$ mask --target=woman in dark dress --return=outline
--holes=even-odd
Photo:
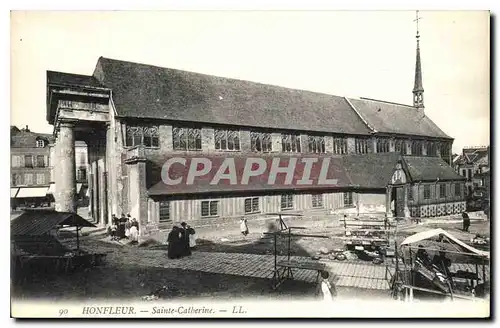
[[[169,234],[167,239],[168,243],[168,257],[171,259],[177,259],[181,257],[181,250],[180,229],[176,226],[174,226]]]

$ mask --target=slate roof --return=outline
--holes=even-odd
[[[233,125],[277,129],[346,134],[369,135],[375,132],[393,134],[451,139],[420,110],[414,107],[375,100],[347,98],[331,95],[209,75],[100,57],[95,68],[93,76],[47,71],[48,83],[57,84],[97,87],[111,89],[116,110],[119,117],[160,119],[178,121]],[[53,113],[48,111],[48,121]]]
[[[431,119],[425,115],[423,111],[410,106],[368,99],[363,98],[359,99],[349,98],[350,102],[361,116],[372,127],[378,132],[383,133],[392,133],[408,135],[434,137],[452,139],[442,131],[437,125],[433,123]]]
[[[419,181],[436,181],[438,177],[440,181],[441,180],[464,180],[466,178],[456,173],[451,166],[450,166],[439,157],[424,157],[408,156],[404,156],[404,161],[409,174],[412,181],[416,182]]]
[[[21,130],[21,131],[14,133],[16,134],[11,134],[11,148],[36,148],[36,142],[38,139],[42,139],[49,143],[54,143],[54,138],[51,134],[35,133],[37,132],[25,131]]]
[[[368,153],[370,154],[354,155],[346,155],[343,159],[343,163],[352,184],[364,188],[374,188],[372,189],[384,188],[387,186],[394,171],[397,163],[400,158],[400,155],[396,153]]]
[[[166,68],[115,60],[101,57],[98,62],[95,75],[103,85],[113,90],[113,99],[118,115],[124,117],[135,117],[249,126],[268,128],[353,134],[369,134],[369,130],[343,97],[292,89],[246,81],[213,76]]]
[[[437,177],[441,180],[464,180],[465,178],[459,175],[447,164],[441,158],[433,157],[422,157],[402,156],[397,153],[372,153],[370,154],[335,156],[330,158],[334,176],[338,179],[338,184],[335,188],[315,185],[301,186],[291,186],[269,185],[265,183],[250,183],[246,186],[225,184],[209,185],[210,177],[205,181],[196,180],[196,184],[188,185],[180,184],[176,186],[168,186],[161,181],[160,171],[167,158],[157,157],[150,157],[147,168],[147,184],[149,196],[170,195],[237,192],[252,191],[258,192],[267,191],[289,191],[333,189],[385,189],[394,173],[397,163],[401,160],[405,169],[408,173],[410,181],[415,182],[436,181]],[[222,159],[226,156],[235,156],[225,154],[218,156]],[[216,167],[216,162],[212,161]],[[326,156],[317,156],[321,158]]]
[[[480,147],[476,148],[471,148],[463,149],[463,152],[456,158],[455,163],[456,165],[473,164],[483,158],[487,156],[489,156],[489,147]]]
[[[90,87],[102,87],[98,80],[93,76],[82,75],[78,74],[66,73],[54,71],[47,71],[47,83],[55,85],[76,85]]]
[[[51,210],[31,210],[25,212],[11,221],[11,236],[17,236],[21,235],[28,236],[39,236],[47,233],[54,228],[60,225],[78,226],[87,227],[96,227],[94,225],[77,214],[66,212],[58,212]]]
[[[156,156],[148,158],[147,169],[147,180],[146,184],[149,196],[190,194],[240,192],[251,192],[295,190],[314,190],[344,188],[349,187],[351,183],[343,167],[342,158],[338,157],[330,157],[330,164],[327,178],[334,178],[338,180],[336,187],[313,184],[314,185],[284,185],[279,183],[284,179],[284,175],[277,175],[276,184],[270,186],[267,182],[267,175],[261,180],[250,178],[248,185],[241,185],[238,179],[238,185],[233,185],[222,183],[215,185],[210,185],[213,175],[209,174],[205,177],[196,178],[195,183],[190,185],[183,183],[173,186],[166,185],[161,179],[161,170],[163,165],[166,161],[167,157]],[[221,155],[210,156],[214,169],[218,167],[226,157],[230,157],[235,158],[235,166],[240,177],[247,157],[258,157],[266,160],[269,168],[272,160],[276,156],[268,155],[243,156],[238,154],[219,154]],[[176,175],[174,167],[172,167],[171,175],[173,179],[182,174]],[[318,157],[320,163],[322,158],[328,156],[313,156],[307,155],[306,157]],[[279,158],[290,158],[290,156],[283,155]],[[302,177],[301,173],[298,178],[294,178],[294,181]],[[311,178],[314,182],[314,174],[311,174]]]

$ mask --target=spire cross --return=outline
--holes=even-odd
[[[419,36],[419,20],[423,19],[420,17],[419,16],[419,12],[417,9],[416,14],[416,19],[413,21],[416,22],[417,32],[417,39]]]

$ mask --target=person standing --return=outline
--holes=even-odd
[[[463,231],[467,232],[469,231],[470,223],[470,219],[467,212],[463,212],[462,214],[463,222]]]
[[[186,222],[182,222],[181,225],[181,239],[182,245],[181,243],[182,251],[182,256],[189,256],[192,254],[191,251],[189,243],[189,238],[190,238],[189,234],[187,230],[187,224]]]
[[[130,227],[129,238],[131,241],[131,243],[136,244],[138,243],[139,230],[139,226],[138,221],[134,218],[133,218],[130,223]]]
[[[243,236],[247,236],[249,233],[248,225],[247,224],[247,220],[245,218],[241,218],[240,223],[240,230],[243,235]]]
[[[322,300],[326,302],[330,302],[334,300],[334,299],[337,295],[337,292],[334,284],[331,283],[329,278],[330,276],[328,271],[323,270],[320,274],[321,278],[320,282],[318,286],[318,293]]]
[[[195,236],[194,236],[196,232],[195,232],[194,228],[193,228],[189,225],[187,225],[187,230],[189,241],[189,245],[190,249],[194,249],[196,246]]]
[[[180,246],[180,230],[177,226],[173,226],[172,229],[167,238],[168,245],[167,254],[170,259],[177,259],[181,257]]]
[[[125,237],[128,238],[130,237],[130,232],[132,221],[132,217],[131,219],[130,214],[128,214],[126,223],[125,224]]]

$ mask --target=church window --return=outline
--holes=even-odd
[[[355,139],[355,152],[358,154],[363,154],[368,153],[368,139]]]
[[[353,192],[344,192],[343,197],[344,195],[344,207],[353,206]]]
[[[450,149],[449,144],[445,143],[441,143],[440,147],[441,149],[441,156],[446,157],[450,155]]]
[[[376,150],[377,148],[377,153],[386,153],[390,151],[390,141],[389,139],[381,138],[379,139],[377,139]]]
[[[148,148],[155,148],[159,147],[159,130],[158,126],[151,126],[127,126],[126,133],[126,146],[131,147],[142,145]]]
[[[423,146],[421,142],[419,141],[413,141],[412,146],[412,155],[415,156],[422,156],[422,146]]]
[[[442,184],[438,185],[440,186],[440,198],[445,198],[446,196],[446,184]]]
[[[293,209],[294,207],[294,199],[293,194],[284,194],[282,195],[281,196],[281,206],[280,204],[281,209]]]
[[[171,221],[170,212],[170,201],[160,201],[159,204],[159,222],[167,222]]]
[[[172,131],[173,137],[173,150],[202,150],[201,141],[201,129],[195,128],[188,128],[174,127]]]
[[[270,133],[266,133],[256,132],[252,131],[251,133],[250,131],[251,145],[251,150],[257,152],[271,152],[272,150],[272,140],[271,135]]]
[[[347,154],[347,142],[346,138],[333,138],[333,153],[339,155]]]
[[[295,134],[282,134],[282,151],[285,152],[301,152],[301,143],[300,136]]]
[[[430,199],[431,190],[430,189],[430,185],[424,185],[424,194],[423,196],[425,200]]]
[[[427,145],[427,156],[437,156],[437,152],[436,145],[434,142],[428,142]]]
[[[411,185],[409,185],[407,189],[407,192],[408,200],[413,200],[413,186]]]
[[[259,197],[252,197],[250,198],[246,198],[244,201],[244,208],[245,214],[259,213],[260,211],[259,201]]]
[[[325,145],[325,138],[322,136],[308,136],[308,140],[309,152],[314,153],[324,153],[326,152]]]
[[[211,201],[202,201],[201,204],[201,216],[204,217],[214,217],[218,216],[218,213],[219,201],[215,200]]]
[[[215,149],[220,150],[235,151],[239,151],[240,149],[239,130],[225,130],[215,129]]]
[[[322,208],[323,206],[323,194],[321,193],[317,193],[319,194],[312,194],[312,207],[315,208]]]
[[[395,152],[398,153],[402,153],[402,141],[400,140],[395,140]]]

